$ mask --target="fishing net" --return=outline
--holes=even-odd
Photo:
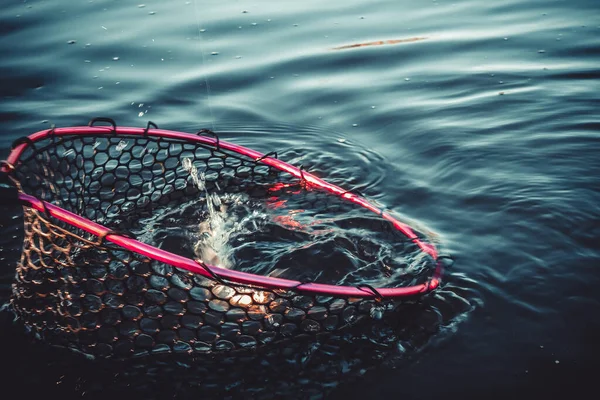
[[[47,342],[103,358],[118,358],[156,354],[207,354],[247,350],[299,336],[318,336],[347,329],[364,321],[380,319],[400,305],[437,288],[443,270],[435,248],[413,230],[354,192],[349,192],[277,159],[276,153],[265,154],[220,140],[213,132],[205,130],[192,134],[161,130],[151,123],[145,128],[119,128],[111,119],[94,119],[88,127],[47,129],[15,142],[11,155],[2,165],[19,190],[19,198],[24,207],[25,237],[21,259],[17,268],[11,303],[17,314],[35,335]],[[196,249],[175,248],[168,235],[157,239],[144,220],[162,214],[168,222],[171,210],[179,210],[179,217],[215,213],[215,208],[227,206],[235,213],[234,204],[237,194],[273,210],[284,205],[293,209],[314,210],[307,219],[318,220],[318,209],[344,213],[361,211],[360,221],[393,238],[399,250],[417,254],[419,269],[405,285],[377,288],[369,284],[339,285],[263,275],[241,270],[234,265],[224,268],[220,259],[211,260]],[[281,222],[288,225],[293,235],[307,235],[296,227],[298,221],[283,216]],[[240,253],[252,261],[261,258],[261,253]],[[193,211],[178,208],[187,202],[196,202]],[[351,218],[344,222],[350,229],[357,219]],[[102,120],[111,126],[93,126]],[[310,232],[318,231],[318,222]]]

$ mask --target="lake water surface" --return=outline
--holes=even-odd
[[[13,139],[50,127],[84,125],[93,117],[106,115],[122,126],[145,126],[149,119],[166,129],[193,132],[206,127],[220,133],[221,138],[265,152],[274,150],[294,156],[290,161],[340,185],[358,190],[434,236],[439,246],[457,258],[439,295],[446,300],[457,295],[468,303],[422,341],[408,357],[396,348],[381,365],[368,365],[360,379],[347,381],[335,388],[323,387],[322,394],[332,398],[558,398],[566,393],[569,399],[595,389],[600,355],[600,125],[600,3],[592,0],[426,1],[200,1],[36,0],[3,2],[0,8],[0,157],[7,157]],[[69,398],[91,398],[89,372],[79,374],[79,366],[59,370],[4,317],[0,325],[1,373],[0,393]],[[1,303],[7,302],[19,247],[12,238],[14,228],[3,229]],[[178,398],[201,398],[203,387],[164,388]]]

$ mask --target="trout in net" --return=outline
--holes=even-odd
[[[278,159],[276,153],[265,154],[222,140],[206,129],[195,134],[161,130],[151,123],[145,128],[117,127],[112,119],[93,119],[89,126],[45,130],[16,141],[2,169],[18,190],[18,201],[23,205],[25,234],[22,256],[16,270],[11,306],[20,320],[40,340],[98,358],[127,358],[169,354],[196,357],[262,351],[278,343],[300,340],[318,342],[326,337],[340,337],[363,326],[370,333],[370,327],[397,316],[399,310],[439,287],[444,263],[433,244],[421,234],[358,194],[341,188]],[[97,126],[102,120],[111,126]]]

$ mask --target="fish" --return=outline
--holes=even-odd
[[[216,247],[222,247],[222,243],[218,242],[219,238],[217,235],[222,234],[219,229],[223,230],[223,226],[224,221],[227,216],[226,212],[228,208],[226,204],[219,204],[218,210],[215,210],[213,213],[209,214],[209,218],[199,223],[198,230],[199,239],[193,248],[196,255],[203,263],[214,266],[225,267],[227,263],[219,257]],[[217,226],[217,232],[214,231],[213,224]]]
[[[414,42],[419,41],[426,40],[428,37],[411,37],[413,38],[398,39],[384,40],[368,42],[345,45],[337,47],[332,48],[331,50],[343,50],[361,47],[374,46],[390,44],[394,44]]]

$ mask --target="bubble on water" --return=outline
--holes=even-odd
[[[410,81],[410,78],[404,78],[405,81]]]
[[[538,53],[542,54],[546,52],[545,50],[541,49],[537,51],[539,52]]]
[[[555,360],[555,364],[559,364],[561,362],[559,360]]]
[[[138,117],[142,117],[144,114],[144,112],[139,112]]]
[[[113,57],[112,60],[114,61],[118,61],[119,59],[119,57]]]
[[[354,127],[357,127],[359,125],[355,123],[351,125]]]
[[[149,11],[149,15],[154,15],[157,13],[155,11],[151,11],[150,13]]]
[[[76,42],[76,40],[70,40],[66,43],[71,44],[75,44]]]
[[[210,53],[212,54],[210,55],[213,55],[214,56],[219,54],[220,53],[215,51]]]

